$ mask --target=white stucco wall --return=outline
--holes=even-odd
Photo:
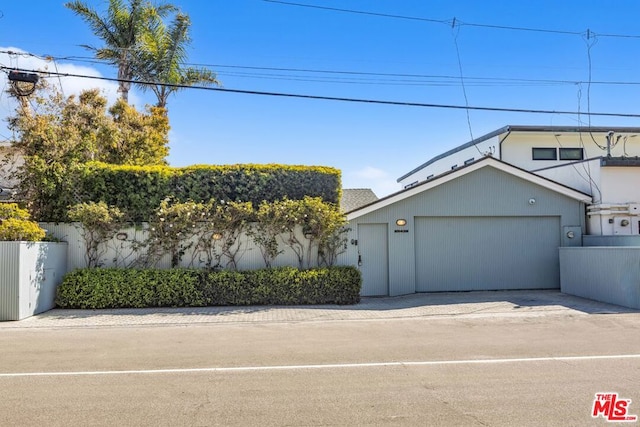
[[[602,203],[640,203],[640,167],[614,167],[608,166],[602,168],[601,175],[601,187],[603,195]]]
[[[501,151],[502,160],[530,171],[568,163],[564,160],[546,161],[532,160],[532,147],[573,148],[584,148],[584,159],[607,156],[607,133],[603,132],[561,132],[557,133],[549,132],[513,132],[503,140]],[[614,133],[610,153],[612,157],[629,157],[640,156],[640,135]]]
[[[603,191],[601,183],[601,173],[600,158],[588,161],[580,162],[571,162],[565,165],[537,171],[535,173],[539,175],[585,193],[592,195],[594,203],[600,203]],[[640,167],[637,171],[640,172]]]

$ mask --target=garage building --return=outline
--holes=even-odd
[[[490,157],[486,157],[347,213],[350,228],[346,251],[341,257],[341,263],[359,265],[363,278],[362,296],[400,295],[421,292],[522,289],[560,289],[559,246],[580,246],[585,227],[585,206],[592,201],[590,196]]]

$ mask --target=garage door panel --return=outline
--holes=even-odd
[[[559,287],[559,269],[558,254],[560,217],[418,217],[415,222],[416,244],[416,288],[419,292],[503,289],[538,289]]]

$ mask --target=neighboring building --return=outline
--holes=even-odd
[[[0,201],[13,201],[14,192],[17,185],[17,181],[11,177],[11,174],[16,171],[19,166],[22,165],[23,161],[22,155],[8,142],[0,142]]]
[[[378,198],[375,194],[371,189],[343,189],[342,192],[341,202],[340,205],[343,211],[349,212],[358,208],[365,205],[369,204],[378,200]]]

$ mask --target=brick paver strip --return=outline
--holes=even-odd
[[[596,313],[640,313],[640,311],[580,298],[554,291],[485,291],[481,292],[460,292],[406,295],[398,297],[365,298],[357,305],[343,306],[333,305],[309,306],[204,307],[85,310],[70,310],[56,309],[16,322],[0,322],[0,329],[26,328],[107,327],[198,324],[213,323],[245,323],[323,321],[342,321],[370,319],[396,319],[426,317],[506,317],[568,315],[584,315]]]

